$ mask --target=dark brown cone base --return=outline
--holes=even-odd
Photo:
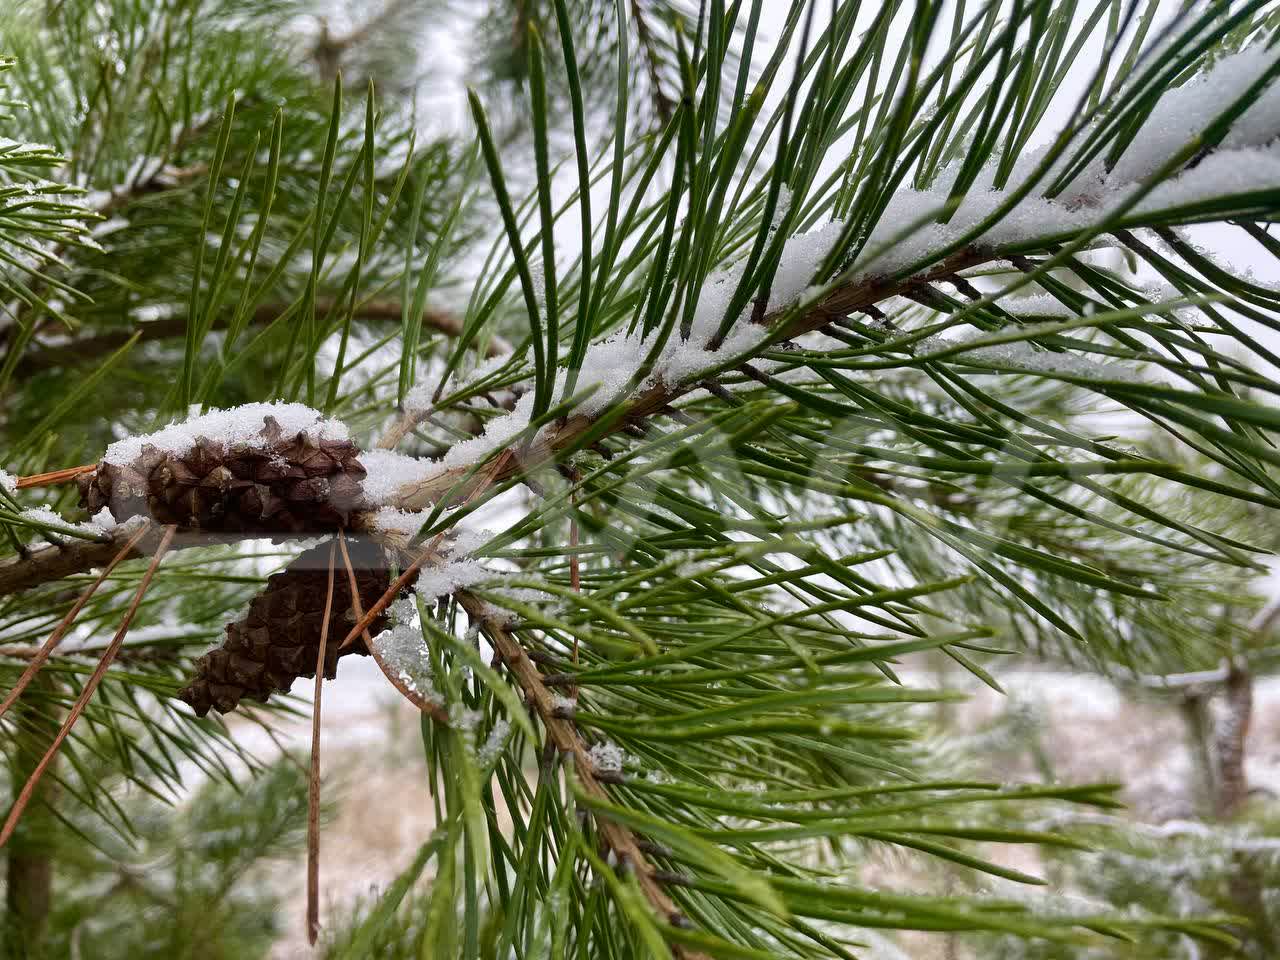
[[[359,449],[348,440],[315,439],[304,433],[285,438],[276,419],[265,416],[260,444],[231,446],[202,438],[189,450],[179,454],[146,447],[139,458],[126,466],[101,462],[94,473],[79,478],[82,501],[92,516],[106,506],[118,521],[141,515],[158,523],[211,532],[275,534],[319,533],[344,528],[361,496],[361,483],[366,473],[358,458]]]
[[[286,692],[298,677],[314,678],[329,581],[330,543],[325,543],[303,552],[284,570],[271,576],[264,590],[252,600],[245,618],[227,625],[225,642],[196,661],[196,677],[177,695],[203,717],[211,708],[226,714],[247,697],[265,703],[273,693]],[[335,559],[334,584],[324,669],[325,679],[334,679],[339,656],[352,653],[369,654],[361,638],[339,653],[338,647],[354,623],[349,579],[339,550]],[[348,540],[348,547],[363,611],[368,609],[385,593],[391,578],[381,547],[365,541]],[[380,617],[369,626],[371,635],[385,628],[386,617]]]

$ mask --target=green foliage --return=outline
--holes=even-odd
[[[96,246],[85,223],[92,215],[82,204],[82,191],[71,185],[49,179],[66,161],[55,148],[46,144],[14,140],[6,136],[0,142],[0,262],[5,267],[0,276],[0,296],[30,306],[51,309],[36,288],[48,279],[42,271],[46,263],[75,248],[90,249]],[[0,101],[0,129],[11,130],[15,119],[12,111],[28,111],[29,104],[7,98]],[[0,97],[8,94],[7,75],[16,65],[13,57],[0,57]]]
[[[13,88],[36,106],[23,114],[25,133],[48,140],[73,159],[61,175],[93,185],[85,201],[107,221],[97,230],[100,249],[57,269],[57,284],[75,290],[77,306],[63,321],[42,309],[20,309],[16,318],[24,339],[45,340],[58,329],[83,332],[83,347],[10,351],[6,373],[37,389],[17,391],[15,418],[45,428],[25,441],[46,440],[61,370],[97,360],[128,344],[111,377],[122,387],[100,412],[142,430],[194,402],[226,406],[258,397],[273,382],[283,394],[318,400],[313,357],[330,332],[373,324],[372,341],[392,331],[383,304],[398,293],[405,266],[465,248],[471,230],[456,212],[465,186],[455,177],[453,150],[446,140],[417,143],[402,110],[349,110],[316,86],[297,49],[272,38],[289,6],[181,3],[160,14],[135,4],[61,3],[51,23],[30,6],[7,12],[0,34],[18,57]],[[92,454],[112,438],[100,428],[40,453],[56,462]],[[155,369],[176,361],[188,371],[177,384],[152,376]],[[352,390],[344,402],[357,408],[374,393]],[[449,239],[442,252],[435,241],[449,216]],[[433,284],[439,290],[454,281],[443,269]],[[415,211],[406,182],[424,198]],[[114,104],[139,105],[127,116]],[[187,340],[175,360],[174,339]],[[130,344],[136,331],[147,343]]]
[[[396,606],[397,630],[415,640],[415,681],[451,719],[422,725],[439,828],[406,875],[328,944],[335,958],[382,950],[455,957],[855,957],[870,930],[999,935],[1075,953],[1183,940],[1230,949],[1231,910],[1211,896],[1187,911],[1120,895],[1058,911],[1020,897],[872,888],[860,871],[881,854],[1022,886],[1044,883],[991,855],[992,844],[1074,849],[1088,835],[1044,828],[1047,814],[1116,805],[1111,785],[1003,785],[951,775],[925,718],[952,694],[911,680],[912,656],[936,651],[997,686],[1000,654],[1028,651],[1123,671],[1197,670],[1230,653],[1266,667],[1272,651],[1244,625],[1258,603],[1250,584],[1272,544],[1255,519],[1279,505],[1275,364],[1264,335],[1280,329],[1277,293],[1200,252],[1188,230],[1211,223],[1270,258],[1280,191],[1249,173],[1275,163],[1273,118],[1248,114],[1278,75],[1275,2],[1191,5],[1157,25],[1158,3],[790,4],[772,49],[757,39],[763,3],[522,3],[480,21],[474,38],[494,55],[469,98],[477,142],[416,141],[402,104],[374,83],[363,90],[278,25],[297,8],[183,0],[162,8],[84,1],[5,14],[18,94],[37,107],[20,131],[49,140],[112,229],[31,282],[77,293],[60,309],[17,288],[6,331],[4,448],[8,469],[25,473],[94,460],[113,434],[138,434],[194,406],[296,398],[343,418],[368,448],[402,405],[411,450],[455,453],[390,505],[416,508],[421,534],[399,560],[506,503],[517,516],[468,553],[495,571]],[[225,767],[226,733],[168,700],[197,643],[213,639],[263,573],[243,543],[168,557],[132,640],[70,744],[66,785],[78,808],[110,824],[118,804],[86,775],[90,760],[175,785],[178,756]],[[1174,137],[1162,125],[1163,100],[1242,48],[1262,67]],[[71,601],[51,582],[0,601],[6,639],[31,651]],[[7,493],[2,522],[17,564],[34,538],[107,535],[61,529]],[[123,565],[81,618],[81,643],[111,628],[140,573]],[[88,672],[79,656],[56,657],[48,709],[65,707]],[[389,4],[366,23],[394,31],[401,6]]]
[[[199,787],[176,808],[163,796],[138,789],[124,797],[119,813],[131,824],[128,837],[103,833],[96,824],[77,815],[49,840],[55,862],[54,905],[42,947],[24,952],[11,943],[6,955],[35,957],[182,958],[217,960],[266,956],[279,931],[277,916],[280,904],[264,869],[272,859],[291,855],[304,836],[306,780],[295,760],[284,758],[261,770],[241,787],[210,781]],[[94,783],[96,789],[112,789],[114,776],[110,764],[96,764],[90,771],[103,779]]]
[[[1262,815],[1244,818],[1229,826],[1174,821],[1156,828],[1105,820],[1076,826],[1075,832],[1088,837],[1097,852],[1085,853],[1066,851],[1054,855],[1054,871],[1086,896],[1132,910],[1157,909],[1198,916],[1214,912],[1239,918],[1230,926],[1242,943],[1237,949],[1202,949],[1199,956],[1255,958],[1274,957],[1280,938],[1280,920],[1273,892],[1278,882],[1276,824]],[[999,960],[1102,960],[1135,956],[1132,946],[1096,947],[1083,954],[1047,945],[1033,945],[1003,937],[983,945],[984,955]],[[1196,956],[1195,945],[1173,933],[1155,936],[1146,948],[1166,957]]]

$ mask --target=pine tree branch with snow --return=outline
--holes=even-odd
[[[390,3],[357,17],[227,0],[182,0],[159,10],[77,1],[3,15],[15,90],[33,107],[4,121],[44,147],[0,146],[0,247],[5,313],[0,663],[14,726],[40,694],[56,721],[12,788],[7,836],[40,801],[41,774],[68,785],[51,803],[114,826],[115,800],[84,778],[86,751],[141,785],[138,757],[167,790],[182,782],[171,751],[234,782],[231,714],[269,725],[299,677],[341,683],[347,653],[369,654],[392,690],[416,707],[439,825],[410,872],[330,953],[350,957],[382,937],[441,956],[852,957],[875,930],[916,931],[1062,951],[1108,950],[1113,943],[1233,945],[1243,898],[1161,906],[1118,895],[1054,910],[1013,891],[1045,882],[1001,857],[1002,847],[1072,848],[1117,801],[1115,786],[993,782],[964,775],[922,712],[954,697],[911,665],[938,656],[995,688],[1009,653],[1089,665],[1153,688],[1218,669],[1240,717],[1251,676],[1276,660],[1269,630],[1253,627],[1268,512],[1278,506],[1276,289],[1201,244],[1210,227],[1272,266],[1280,198],[1280,73],[1274,2],[1187,6],[1174,16],[1124,3],[826,4],[614,3],[497,4],[472,37],[502,34],[475,90],[455,91],[466,132],[413,128],[412,79],[396,58],[411,32],[451,22],[431,5]],[[887,850],[972,877],[966,894],[868,884],[867,850]],[[1225,819],[1246,809],[1245,728],[1219,730]],[[320,709],[309,777],[309,932],[316,937]],[[127,119],[112,103],[148,104]]]

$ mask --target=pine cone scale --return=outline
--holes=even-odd
[[[365,468],[359,463],[357,446],[349,440],[314,438],[304,433],[285,438],[278,423],[268,415],[254,443],[230,445],[199,437],[188,451],[162,451],[147,445],[133,462],[125,464],[100,463],[95,472],[79,479],[82,498],[91,515],[106,507],[119,522],[140,514],[163,524],[175,524],[200,531],[275,534],[319,533],[345,528],[361,498]]]

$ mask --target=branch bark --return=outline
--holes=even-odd
[[[1240,660],[1233,660],[1228,666],[1224,692],[1224,715],[1216,732],[1217,782],[1215,812],[1220,819],[1229,819],[1241,810],[1247,799],[1249,790],[1246,769],[1246,742],[1252,717],[1253,701],[1252,675]]]
[[[20,592],[43,584],[107,565],[120,551],[127,541],[127,537],[118,532],[110,541],[102,542],[76,540],[63,547],[51,546],[32,551],[26,559],[16,555],[0,560],[0,596]],[[149,551],[143,543],[139,543],[125,559],[147,555]]]
[[[6,956],[38,956],[52,905],[53,850],[58,822],[53,810],[59,791],[57,777],[51,777],[41,783],[33,795],[34,807],[15,833],[7,851],[6,886],[7,934],[9,939]],[[16,720],[17,735],[10,742],[9,758],[12,784],[25,783],[34,772],[40,759],[58,734],[60,723],[58,710],[51,708],[49,699],[55,692],[54,681],[45,675],[36,678],[34,686],[43,699],[37,701],[29,698],[19,703]]]

